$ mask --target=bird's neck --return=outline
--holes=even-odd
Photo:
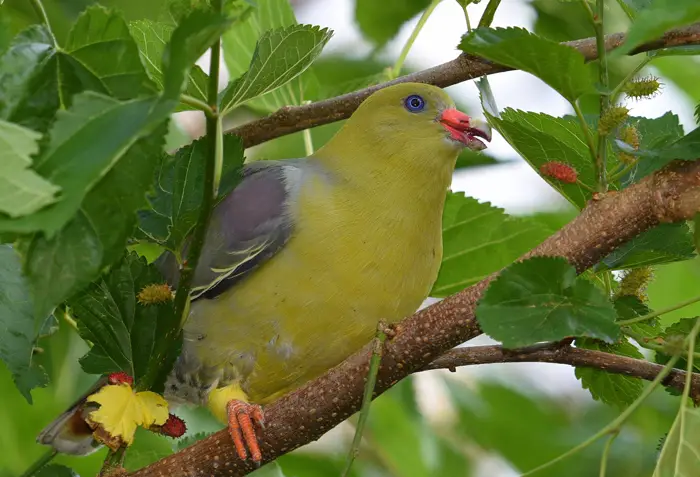
[[[435,210],[441,214],[446,192],[450,184],[458,151],[445,147],[434,148],[435,144],[422,144],[410,146],[400,141],[363,141],[343,136],[339,134],[313,155],[314,159],[333,175],[338,182],[364,195],[378,207],[386,206],[392,208],[396,206],[395,202],[412,203],[417,207]]]

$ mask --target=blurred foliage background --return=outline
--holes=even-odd
[[[484,366],[480,369],[460,369],[457,373],[439,372],[424,373],[405,380],[373,404],[361,454],[352,475],[406,477],[441,476],[470,477],[508,477],[559,455],[597,431],[615,417],[617,410],[594,401],[577,385],[571,368],[559,365],[508,364]],[[71,327],[64,326],[42,343],[43,351],[37,358],[50,375],[50,386],[32,392],[34,405],[28,404],[13,385],[10,373],[0,364],[0,477],[16,477],[47,450],[34,442],[39,431],[92,384],[94,377],[83,373],[77,361],[87,348]],[[368,55],[359,58],[355,51],[331,51],[313,65],[320,84],[335,87],[338,93],[354,89],[352,79],[378,77],[394,62],[384,44],[431,2],[424,0],[297,0],[290,3],[301,12],[317,9],[332,17],[336,11],[354,12],[353,22],[373,47]],[[677,412],[677,401],[659,389],[634,416],[613,445],[607,476],[620,477],[648,476],[652,473],[660,442]],[[352,435],[352,418],[317,442],[284,457],[254,473],[258,476],[310,477],[340,475]],[[592,32],[579,2],[504,0],[501,10],[524,4],[531,10],[533,31],[560,41],[591,36]],[[700,262],[696,259],[657,267],[648,291],[651,309],[660,309],[694,295],[700,275]],[[656,73],[693,102],[700,100],[700,66],[684,57],[668,57],[655,62]],[[542,477],[552,476],[586,477],[597,475],[604,440],[575,456],[538,474]],[[14,34],[37,20],[27,0],[6,0],[0,10],[0,48],[7,44]],[[173,441],[144,432],[138,436],[126,464],[135,469],[173,451]],[[72,21],[92,0],[45,0],[46,9],[59,38],[65,35]],[[275,158],[304,156],[302,132],[256,147],[251,155]],[[120,8],[128,19],[157,18],[165,0],[99,0],[104,5]],[[476,170],[503,168],[506,163],[520,160],[514,153],[506,157],[466,154],[460,158],[460,168]],[[58,457],[55,461],[67,464],[83,476],[96,475],[104,457],[104,450],[85,458]],[[203,410],[180,409],[189,427],[188,436],[220,427]],[[555,230],[574,216],[572,211],[565,208],[557,212],[531,212]],[[341,126],[337,123],[312,130],[313,144],[321,144]],[[700,312],[700,304],[663,316],[664,324]],[[624,28],[622,12],[614,10],[609,19],[608,32]],[[184,129],[193,135],[201,134],[201,124],[196,118]],[[253,117],[252,111],[238,113],[230,120],[233,124]],[[598,103],[592,99],[584,103],[586,112],[595,112]],[[173,147],[180,143],[185,131],[171,137]],[[611,74],[620,78],[627,72],[616,68]]]

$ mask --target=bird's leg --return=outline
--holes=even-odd
[[[238,455],[241,460],[246,460],[250,451],[251,460],[259,465],[262,459],[262,456],[256,432],[256,427],[259,431],[264,428],[264,416],[262,408],[258,405],[238,400],[232,400],[227,403],[228,429]]]

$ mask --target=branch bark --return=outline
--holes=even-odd
[[[362,101],[375,91],[397,83],[408,82],[428,83],[441,87],[445,87],[483,76],[511,70],[511,68],[496,64],[472,55],[463,53],[453,60],[431,68],[397,78],[393,80],[336,97],[300,106],[285,107],[266,117],[229,129],[226,133],[236,134],[242,138],[245,147],[251,147],[284,135],[346,119],[355,111]],[[687,27],[669,31],[659,39],[639,46],[629,54],[634,54],[676,46],[700,44],[700,22]],[[597,60],[596,39],[592,37],[563,43],[580,51],[588,61]],[[622,33],[606,35],[606,47],[609,51],[619,46],[624,42],[626,35]]]
[[[581,272],[599,261],[621,244],[660,223],[688,220],[700,209],[700,162],[682,162],[673,164],[618,193],[610,193],[590,203],[578,217],[521,259],[533,256],[560,256],[566,258]],[[263,456],[266,462],[320,437],[359,409],[371,351],[369,345],[320,377],[266,407],[266,428],[263,438]],[[401,323],[396,334],[386,345],[375,390],[378,395],[409,374],[422,370],[444,353],[481,333],[473,313],[478,300],[496,273],[475,285],[411,316]],[[473,56],[464,54],[443,65],[349,94],[299,107],[284,108],[267,117],[230,130],[242,137],[246,148],[283,135],[347,118],[370,93],[396,82],[414,81],[446,86],[484,75],[509,70]],[[226,430],[222,430],[186,449],[131,474],[135,477],[151,477],[169,475],[192,477],[204,475],[216,477],[243,476],[255,469],[253,465],[238,459]],[[633,53],[680,45],[700,44],[700,22],[688,27],[668,32],[659,40],[640,46]],[[580,50],[588,60],[596,58],[594,38],[566,43]],[[606,36],[606,47],[613,48],[624,42],[624,34]],[[653,366],[640,368],[639,373],[655,373]],[[615,366],[610,361],[599,365]]]
[[[513,350],[504,349],[499,345],[465,347],[453,349],[444,354],[420,371],[425,371],[437,369],[445,369],[454,370],[458,367],[482,364],[536,362],[563,364],[578,367],[588,367],[602,370],[608,372],[652,381],[664,367],[661,365],[642,360],[599,351],[572,347],[555,344],[544,347],[535,347]],[[686,372],[678,369],[673,369],[661,384],[682,391],[685,384]],[[691,386],[690,395],[696,403],[700,400],[700,374],[694,373],[691,377]]]

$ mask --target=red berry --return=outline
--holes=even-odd
[[[133,383],[133,377],[129,376],[126,372],[116,372],[108,375],[108,382],[113,385],[118,384],[126,384],[132,387]]]
[[[539,169],[542,176],[550,177],[565,183],[576,183],[577,179],[577,171],[571,166],[561,162],[551,161],[541,165]]]
[[[165,423],[161,427],[160,433],[167,436],[174,438],[178,438],[185,434],[186,430],[187,430],[185,422],[180,418],[170,413],[169,416]]]

